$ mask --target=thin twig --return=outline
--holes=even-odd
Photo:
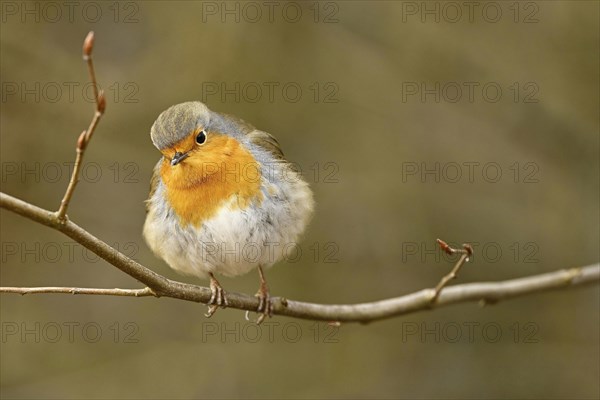
[[[59,221],[63,223],[66,219],[66,215],[68,207],[79,179],[80,171],[82,166],[82,162],[85,150],[106,108],[106,100],[103,91],[99,91],[94,69],[92,57],[92,53],[94,40],[94,33],[90,31],[84,41],[83,50],[83,59],[87,62],[88,69],[94,92],[96,107],[93,117],[87,130],[82,132],[78,139],[76,149],[76,158],[71,177],[58,211],[56,213]]]
[[[85,295],[100,295],[121,296],[144,297],[150,296],[159,297],[153,290],[148,287],[141,289],[120,289],[116,288],[112,289],[92,288],[60,287],[33,287],[29,288],[25,287],[0,287],[0,293],[12,293],[24,295],[31,294],[62,294]]]
[[[456,278],[458,273],[460,269],[469,259],[472,255],[473,251],[472,247],[468,244],[463,244],[463,249],[454,249],[441,239],[437,239],[437,241],[443,251],[450,255],[457,254],[457,253],[461,254],[459,259],[451,271],[451,272],[444,276],[440,281],[434,290],[434,293],[431,300],[432,303],[435,303],[439,296],[443,288],[452,280]]]

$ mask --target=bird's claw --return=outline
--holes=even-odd
[[[206,314],[204,314],[208,319],[216,312],[219,307],[225,308],[229,305],[226,297],[226,293],[219,283],[211,273],[210,277],[210,281],[211,297],[208,303],[208,310]]]
[[[255,295],[259,300],[259,304],[256,312],[260,314],[255,322],[258,326],[264,321],[267,316],[270,317],[272,316],[272,305],[270,295],[268,289],[266,285],[261,285],[260,289]],[[250,321],[249,315],[249,311],[246,311],[245,316],[246,321]]]
[[[218,308],[218,306],[216,305],[208,305],[208,309],[207,313],[204,314],[205,317],[209,318],[215,313]]]

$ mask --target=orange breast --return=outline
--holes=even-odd
[[[176,213],[182,225],[192,224],[198,226],[213,216],[225,205],[234,199],[232,206],[243,209],[249,206],[252,201],[261,201],[263,197],[260,190],[261,178],[257,162],[249,151],[234,138],[209,131],[208,139],[205,145],[199,146],[194,144],[195,133],[163,153],[169,157],[176,151],[187,151],[191,149],[190,156],[177,165],[171,166],[170,161],[165,158],[160,169],[160,175],[167,189],[167,200]]]

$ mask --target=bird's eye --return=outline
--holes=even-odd
[[[205,143],[207,139],[207,132],[204,130],[203,130],[199,132],[195,140],[197,144],[201,145]]]

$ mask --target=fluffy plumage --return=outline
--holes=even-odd
[[[285,159],[277,141],[272,135],[256,129],[240,119],[211,111],[201,102],[189,102],[173,106],[165,111],[158,117],[151,130],[152,141],[163,155],[154,169],[144,228],[144,237],[153,251],[173,268],[181,272],[201,277],[214,273],[230,276],[240,275],[258,266],[270,267],[292,249],[303,232],[312,214],[314,205],[312,194],[307,184]],[[176,152],[189,152],[189,156],[175,166],[170,161]],[[196,135],[203,130],[208,133],[206,143],[199,145],[194,142]]]

